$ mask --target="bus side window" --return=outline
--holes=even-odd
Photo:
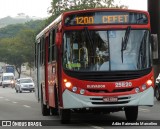
[[[42,38],[40,41],[40,65],[42,65]]]
[[[51,59],[53,62],[56,58],[56,47],[55,40],[55,36],[56,32],[55,34],[55,29],[53,29],[51,34],[53,35],[51,35],[52,41],[50,45],[51,45]]]
[[[48,62],[51,62],[52,56],[52,52],[51,54],[52,50],[52,30],[49,35],[48,48]]]
[[[44,64],[45,60],[45,38],[43,36],[42,40],[43,38],[42,43],[42,64]]]
[[[44,52],[44,48],[45,46],[44,41],[45,41],[44,37],[42,37],[40,43],[40,65],[44,64],[44,59],[45,61],[44,57],[45,59],[44,54],[45,56]]]

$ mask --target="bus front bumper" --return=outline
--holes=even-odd
[[[135,106],[153,106],[154,102],[154,91],[153,87],[151,87],[146,90],[142,92],[135,94],[120,96],[116,96],[118,97],[118,101],[113,103],[107,103],[103,101],[103,96],[87,96],[74,93],[66,89],[63,93],[63,108],[66,109],[70,109],[87,108],[101,108],[118,107]]]

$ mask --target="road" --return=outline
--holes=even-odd
[[[111,121],[125,120],[125,116],[124,112],[119,112],[107,114],[85,114],[87,113],[79,114],[72,114],[72,119],[73,123],[68,125],[64,125],[60,124],[58,116],[42,116],[41,114],[41,110],[40,103],[38,103],[33,92],[32,93],[28,92],[22,93],[16,93],[15,90],[9,87],[4,88],[0,87],[0,120],[48,120],[48,122],[53,122],[56,124],[52,124],[55,126],[46,126],[45,129],[54,128],[59,128],[64,129],[68,128],[68,129],[72,128],[95,129],[105,129],[107,128],[107,124],[103,124],[104,120],[108,121],[113,120]],[[138,120],[160,120],[160,102],[155,99],[155,105],[152,107],[140,107],[139,110],[139,115]],[[146,129],[147,127],[148,129],[152,127],[150,126],[119,126],[119,128],[142,128]],[[109,129],[117,128],[117,126],[110,126]],[[157,126],[153,126],[152,128],[160,128]],[[102,119],[103,122],[99,124],[99,123]]]

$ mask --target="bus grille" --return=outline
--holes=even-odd
[[[130,101],[124,101],[122,102],[92,102],[92,104],[99,104],[97,105],[102,104],[125,104],[129,102]]]
[[[80,80],[92,81],[99,82],[108,82],[123,81],[127,80],[136,79],[144,76],[150,73],[152,69],[150,68],[148,69],[143,70],[131,71],[115,71],[109,72],[111,71],[106,72],[104,71],[96,72],[92,72],[86,71],[88,72],[83,71],[83,72],[78,71],[64,70],[65,73],[70,76],[74,78],[76,78]]]
[[[87,91],[94,93],[111,93],[112,92],[112,93],[125,92],[131,91],[135,88],[128,88],[124,89],[116,89],[112,91],[110,92],[107,90],[99,90],[91,89],[87,89]]]

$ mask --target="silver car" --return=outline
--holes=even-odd
[[[160,73],[156,79],[155,88],[155,96],[158,101],[160,101]]]
[[[33,91],[34,93],[35,89],[35,86],[33,81],[32,78],[20,78],[16,80],[15,89],[17,94],[18,93],[22,93],[24,91],[28,91],[32,92]]]

